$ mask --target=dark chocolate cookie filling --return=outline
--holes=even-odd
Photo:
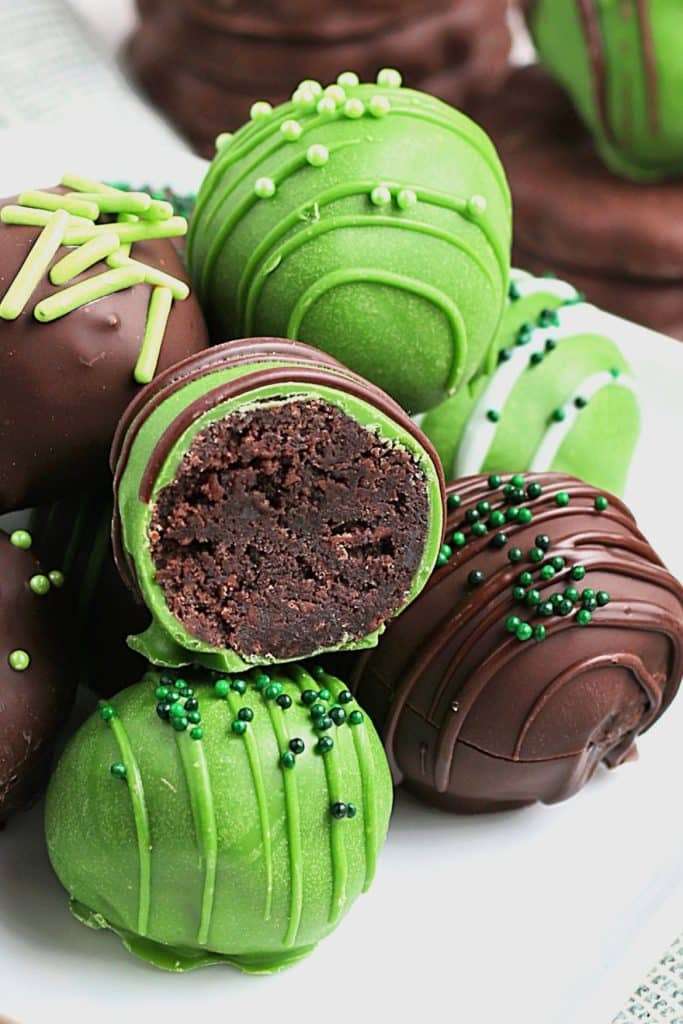
[[[428,522],[428,501],[425,477],[409,451],[383,440],[332,405],[304,399],[253,408],[216,422],[198,434],[181,463],[174,481],[161,492],[150,523],[151,556],[170,610],[190,634],[215,647],[229,648],[243,655],[270,655],[280,659],[301,657],[349,639],[361,639],[390,617],[403,603],[421,561]]]

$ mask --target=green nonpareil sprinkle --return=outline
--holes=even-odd
[[[69,215],[63,210],[49,214],[49,221],[35,242],[0,304],[0,319],[14,320],[22,313],[32,294],[49,268],[50,263],[63,241],[67,226]]]
[[[110,267],[115,269],[132,265],[142,269],[144,276],[144,282],[150,285],[166,288],[170,290],[174,299],[181,301],[187,298],[190,292],[189,286],[179,279],[158,269],[132,259],[120,251],[117,244],[117,250],[108,255],[107,262]]]
[[[148,383],[153,379],[156,369],[173,300],[171,289],[164,287],[155,287],[152,291],[141,349],[134,371],[134,378],[137,383],[144,384]],[[111,271],[116,273],[121,271]]]
[[[119,249],[120,243],[117,235],[111,231],[97,237],[70,252],[57,263],[53,267],[50,273],[50,279],[53,284],[59,286],[68,283],[80,274]]]
[[[93,221],[97,219],[100,211],[97,204],[85,198],[33,190],[20,194],[18,201],[20,206],[34,208],[49,211],[64,210],[69,214]]]
[[[126,267],[121,269],[111,270],[85,280],[43,300],[35,307],[34,316],[41,322],[51,322],[95,300],[129,288],[143,281],[144,275],[134,267]]]

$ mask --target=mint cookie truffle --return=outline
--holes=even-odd
[[[391,398],[328,356],[297,342],[268,338],[227,343],[191,358],[165,372],[128,407],[114,442],[111,461],[115,476],[114,553],[125,580],[146,604],[154,619],[148,631],[129,643],[154,664],[175,666],[196,662],[218,670],[239,671],[246,666],[296,660],[326,651],[373,646],[387,619],[400,612],[425,586],[438,555],[443,523],[443,478],[435,452],[415,424]]]
[[[154,671],[107,703],[76,733],[61,760],[47,792],[46,831],[50,861],[70,897],[73,912],[88,926],[115,930],[131,952],[159,967],[177,971],[225,961],[250,972],[273,972],[301,960],[337,925],[354,900],[370,886],[387,829],[392,802],[392,789],[386,757],[373,727],[342,682],[319,671],[293,666],[282,672],[253,671],[242,677],[219,677],[205,672],[186,677]]]
[[[423,417],[422,428],[436,446],[448,480],[480,472],[557,471],[579,476],[595,486],[622,494],[640,430],[640,411],[631,370],[614,340],[616,320],[587,303],[573,286],[553,278],[535,278],[518,271],[512,271],[507,308],[497,342],[497,365],[494,371],[477,379],[468,391],[457,395]]]
[[[218,139],[218,151],[201,188],[188,238],[188,262],[215,341],[255,334],[295,338],[317,346],[383,388],[411,413],[426,410],[467,384],[485,360],[503,309],[509,264],[512,210],[503,168],[487,135],[465,116],[432,96],[401,87],[401,75],[385,68],[373,84],[359,84],[357,75],[346,71],[327,89],[314,81],[301,82],[290,101],[272,110],[268,103],[254,103],[251,121],[232,136]]]
[[[618,174],[643,182],[683,176],[683,120],[681,116],[681,96],[683,92],[683,65],[680,56],[683,39],[683,24],[679,0],[627,0],[621,3],[605,3],[598,0],[527,0],[527,20],[541,60],[570,94],[578,110],[595,137],[599,151],[610,168]]]
[[[72,632],[60,591],[63,581],[61,574],[37,560],[31,549],[33,537],[25,530],[16,530],[10,535],[0,531],[0,829],[9,816],[31,804],[47,782],[54,742],[71,709],[77,680],[72,671]]]

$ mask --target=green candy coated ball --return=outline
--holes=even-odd
[[[271,972],[297,962],[334,929],[353,902],[369,886],[387,829],[392,800],[392,785],[383,747],[367,715],[352,729],[344,723],[335,729],[335,741],[323,744],[314,733],[308,708],[299,702],[301,690],[314,681],[304,670],[294,666],[271,674],[293,701],[286,713],[263,693],[249,687],[253,719],[239,742],[226,728],[239,712],[243,697],[233,691],[221,699],[207,676],[191,682],[203,713],[202,727],[177,732],[154,712],[159,671],[112,698],[113,716],[90,718],[70,742],[50,783],[46,809],[46,833],[51,863],[69,895],[73,912],[87,925],[115,930],[131,952],[162,968],[179,971],[211,963],[230,962],[249,972]],[[335,821],[328,809],[338,801],[357,809],[353,820]],[[345,690],[344,684],[328,676],[325,681],[335,702]]]
[[[308,341],[383,388],[412,413],[429,409],[470,382],[488,355],[507,295],[512,210],[504,172],[488,135],[467,117],[430,95],[403,88],[395,72],[370,85],[350,81],[327,87],[319,98],[310,86],[299,86],[291,101],[272,110],[262,107],[217,153],[200,190],[188,240],[188,261],[195,285],[216,337],[279,336]]]

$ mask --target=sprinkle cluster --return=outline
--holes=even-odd
[[[505,619],[504,628],[522,642],[532,639],[540,643],[547,638],[547,626],[541,622],[528,621],[529,617],[548,619],[554,616],[564,617],[574,614],[576,623],[581,626],[589,625],[596,610],[609,604],[611,597],[608,592],[587,587],[581,590],[574,585],[584,580],[587,569],[579,563],[570,566],[564,556],[551,554],[552,542],[548,534],[540,533],[535,537],[534,545],[526,552],[514,544],[509,544],[509,533],[516,525],[527,526],[533,521],[534,511],[524,503],[540,498],[543,493],[541,485],[534,481],[527,484],[522,474],[515,474],[506,483],[500,473],[488,476],[488,488],[497,494],[490,500],[485,499],[466,511],[463,522],[442,547],[437,560],[437,566],[446,566],[455,555],[471,541],[490,536],[491,546],[498,549],[507,548],[507,559],[510,564],[528,563],[512,585],[512,600],[525,609],[526,617],[514,613]],[[561,575],[569,578],[569,584],[544,598],[540,588]],[[483,570],[475,568],[468,573],[468,586],[475,588],[485,583],[486,575]],[[566,491],[557,491],[554,496],[555,504],[559,510],[570,505],[572,496]],[[604,495],[597,495],[594,500],[594,510],[601,514],[609,508],[609,499]],[[460,508],[463,499],[455,492],[447,498],[448,510],[454,511]],[[502,506],[494,509],[491,504],[502,494]]]
[[[155,690],[155,696],[158,702],[156,708],[157,714],[161,720],[169,723],[175,731],[182,732],[188,730],[192,740],[201,740],[203,736],[203,730],[200,724],[202,720],[198,700],[195,696],[193,688],[182,678],[165,673],[160,678],[159,684]]]
[[[186,299],[190,291],[186,283],[158,269],[130,257],[133,242],[183,236],[188,229],[185,217],[175,216],[172,203],[143,192],[133,192],[68,173],[61,180],[61,185],[72,190],[64,195],[36,190],[22,193],[17,204],[5,205],[0,212],[0,219],[4,224],[38,227],[42,230],[21,267],[0,301],[0,319],[15,320],[24,312],[41,280],[48,272],[51,283],[61,289],[34,305],[33,316],[40,322],[49,323],[96,300],[143,283],[149,284],[152,290],[140,354],[134,370],[134,379],[141,384],[150,382],[155,373],[166,327],[173,301]],[[76,281],[83,273],[104,260],[109,270]],[[62,245],[72,250],[52,265],[54,257]],[[116,217],[116,221],[97,223],[101,216]]]
[[[38,596],[44,596],[50,591],[52,587],[59,588],[64,585],[64,575],[58,570],[52,570],[46,574],[41,573],[35,574],[28,579],[28,586],[33,593]],[[30,653],[22,649],[15,649],[8,654],[8,665],[15,671],[20,672],[25,671],[29,668],[31,661]],[[23,529],[16,529],[9,536],[10,543],[18,549],[27,551],[31,548],[33,541],[31,534]]]

